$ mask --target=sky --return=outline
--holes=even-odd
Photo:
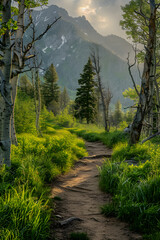
[[[121,6],[122,6],[129,2],[129,0],[49,0],[49,4],[51,5],[53,4],[66,9],[68,11],[69,15],[74,17],[81,16],[85,15],[86,18],[99,33],[105,36],[108,35],[113,34],[126,38],[126,35],[124,29],[123,31],[119,25],[119,22],[122,17],[121,15],[122,13],[120,5]]]

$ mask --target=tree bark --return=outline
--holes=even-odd
[[[38,133],[41,134],[40,127],[40,122],[39,124],[40,120],[41,106],[41,95],[40,84],[40,80],[38,72],[38,70],[36,70],[36,79],[37,93],[38,104],[36,114],[36,128]]]
[[[11,30],[7,29],[4,35],[1,37],[3,46],[5,46],[3,51],[4,53],[4,59],[3,57],[4,65],[1,72],[0,70],[1,80],[0,84],[1,83],[0,110],[0,160],[0,165],[5,164],[8,166],[12,165],[11,164],[10,155],[11,144],[10,133],[10,120],[12,112],[11,91],[10,79],[11,71],[11,48],[10,31]],[[6,25],[9,21],[11,17],[11,0],[3,0],[2,3],[3,6],[2,11],[2,24]]]
[[[107,109],[105,100],[104,93],[102,87],[102,83],[100,73],[101,69],[100,64],[99,49],[97,48],[96,50],[92,49],[91,54],[92,61],[93,63],[93,67],[95,71],[97,77],[98,87],[100,93],[102,104],[103,109],[104,123],[105,127],[105,131],[109,132],[109,122]]]
[[[105,131],[109,132],[109,122],[107,116],[107,112],[105,100],[102,88],[101,78],[99,73],[97,73],[97,77],[99,89],[101,97],[103,109],[104,121],[105,127]]]
[[[11,79],[12,91],[12,95],[13,109],[11,117],[11,141],[13,145],[17,146],[18,144],[17,138],[16,135],[15,123],[14,119],[14,115],[15,101],[17,93],[17,88],[18,76],[15,77]]]
[[[36,118],[36,129],[38,134],[41,135],[40,126],[39,122],[40,122],[41,105],[41,95],[40,84],[40,80],[38,72],[38,69],[35,70],[37,71],[32,70],[32,83],[34,91],[34,102],[35,106]],[[36,64],[35,62],[34,60],[34,64]],[[36,66],[35,67],[36,69]]]
[[[17,22],[18,30],[17,28],[15,39],[15,43],[13,51],[13,70],[19,69],[23,68],[23,61],[22,54],[23,44],[24,26],[24,22],[25,4],[25,0],[21,0],[19,4],[19,12]],[[14,113],[15,101],[17,93],[17,89],[18,75],[11,79],[12,90],[12,94],[13,108],[11,119],[11,138],[12,144],[16,145],[16,146],[18,145],[18,141],[17,141],[15,125],[14,118]]]
[[[155,74],[155,59],[156,39],[156,7],[155,0],[150,0],[150,9],[149,30],[149,35],[147,43],[146,52],[144,62],[144,68],[142,77],[141,92],[140,90],[139,103],[137,109],[137,111],[132,124],[130,138],[130,144],[135,144],[139,141],[143,124],[144,119],[147,114],[151,112],[152,107],[153,103],[154,88]]]

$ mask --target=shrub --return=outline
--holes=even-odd
[[[20,91],[18,91],[18,93],[15,105],[15,122],[16,132],[19,133],[36,133],[35,120],[36,122],[36,116],[34,108],[34,103],[32,98],[31,100],[31,98]]]

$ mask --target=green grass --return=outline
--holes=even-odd
[[[38,199],[33,198],[30,190],[24,188],[17,190],[12,188],[7,194],[6,192],[4,196],[0,197],[0,239],[9,240],[15,239],[18,240],[29,239],[42,240],[48,238],[49,228],[50,211],[47,206],[47,202],[40,198]]]
[[[128,135],[124,133],[121,131],[116,130],[112,132],[108,132],[110,133],[104,131],[104,128],[100,128],[90,125],[84,128],[84,126],[83,125],[79,125],[75,128],[71,128],[69,129],[71,133],[75,133],[76,134],[80,137],[81,137],[87,141],[95,142],[96,141],[100,141],[106,145],[107,147],[112,148],[118,143],[121,142],[123,143],[127,142]]]
[[[125,221],[129,222],[132,229],[138,231],[144,235],[144,239],[160,239],[160,187],[160,151],[159,138],[153,140],[142,145],[140,143],[133,146],[128,145],[128,136],[123,132],[118,130],[107,133],[102,129],[99,129],[94,126],[84,126],[79,124],[74,128],[69,129],[71,133],[74,133],[80,137],[88,141],[101,141],[108,147],[113,149],[112,158],[105,161],[102,167],[99,168],[100,174],[100,179],[99,183],[102,190],[112,194],[113,198],[112,202],[102,207],[102,212],[108,216],[116,216]],[[137,165],[129,165],[125,160],[134,160]]]
[[[127,144],[128,136],[120,130],[116,130],[106,133],[103,128],[99,128],[94,125],[77,124],[74,118],[69,115],[67,108],[62,114],[55,116],[44,107],[41,114],[40,121],[40,125],[43,137],[38,137],[35,128],[35,111],[33,101],[30,97],[19,91],[16,102],[15,117],[16,129],[18,133],[18,147],[12,146],[12,151],[11,155],[12,165],[10,169],[4,166],[0,167],[0,239],[11,240],[35,239],[39,240],[48,238],[51,209],[48,195],[50,190],[47,186],[58,176],[70,170],[77,159],[87,155],[84,145],[84,141],[77,138],[76,135],[88,141],[101,141],[108,147],[113,149],[112,159],[106,161],[100,169],[100,186],[102,190],[111,193],[113,197],[113,202],[102,207],[102,212],[108,216],[116,216],[130,223],[132,228],[144,234],[144,239],[149,240],[160,240],[160,234],[160,154],[159,137],[152,139],[151,143],[147,143],[131,147]],[[71,233],[70,240],[79,239],[89,239],[86,233]],[[129,165],[124,161],[132,159],[137,161],[137,166]],[[123,123],[120,127],[124,127]]]
[[[138,144],[131,146],[127,143],[124,143],[120,142],[114,147],[112,155],[112,160],[117,162],[120,161],[120,162],[124,160],[133,160],[133,159],[138,161],[149,160],[151,156],[150,155],[150,149],[148,148],[148,144],[144,144],[142,145]]]
[[[12,161],[12,166],[16,168],[14,175],[18,175],[18,180],[22,183],[26,182],[26,178],[27,179],[32,188],[34,186],[38,188],[37,184],[40,184],[44,182],[48,183],[60,174],[68,171],[73,165],[76,160],[86,155],[86,151],[84,146],[84,142],[65,130],[59,130],[56,135],[54,134],[53,136],[49,135],[44,136],[43,138],[34,136],[29,134],[22,134],[18,136],[19,147],[12,146],[12,153],[11,157]]]
[[[50,126],[48,135],[47,128],[43,137],[38,137],[35,135],[23,133],[18,135],[18,146],[12,146],[11,157],[12,164],[10,169],[4,166],[0,167],[0,239],[11,240],[17,240],[30,239],[36,240],[47,239],[49,235],[50,221],[50,216],[51,210],[49,202],[47,201],[50,190],[47,186],[50,183],[58,176],[70,170],[70,169],[79,158],[87,155],[83,140],[77,138],[77,137],[66,130],[61,129],[57,130]]]
[[[113,154],[112,159],[105,161],[102,167],[99,168],[100,174],[100,186],[102,190],[111,193],[113,196],[113,202],[102,207],[102,211],[105,215],[110,216],[117,216],[121,219],[131,224],[131,228],[144,234],[144,239],[159,239],[160,217],[160,150],[160,146],[152,143],[147,143],[143,145],[138,144],[134,146],[130,146],[125,143],[118,143],[113,150]],[[133,159],[137,160],[138,165],[129,165],[124,161],[127,159]]]

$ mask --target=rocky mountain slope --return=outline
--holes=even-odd
[[[45,9],[33,12],[33,16],[36,27],[36,34],[38,34],[44,30],[48,24],[52,22],[57,17],[61,16],[61,18],[47,33],[37,44],[37,48],[39,53],[39,58],[42,58],[42,66],[46,69],[52,62],[55,66],[59,76],[59,83],[62,87],[65,86],[70,90],[70,93],[75,93],[78,83],[79,76],[90,55],[90,51],[91,47],[98,46],[101,60],[102,74],[101,72],[104,86],[108,86],[112,89],[113,96],[112,102],[115,103],[119,98],[123,104],[128,104],[128,100],[123,99],[122,93],[125,89],[132,85],[128,72],[126,60],[128,53],[132,51],[132,46],[125,40],[117,36],[112,35],[104,37],[99,34],[91,25],[84,16],[76,18],[73,18],[68,15],[67,11],[54,5],[53,5]]]

